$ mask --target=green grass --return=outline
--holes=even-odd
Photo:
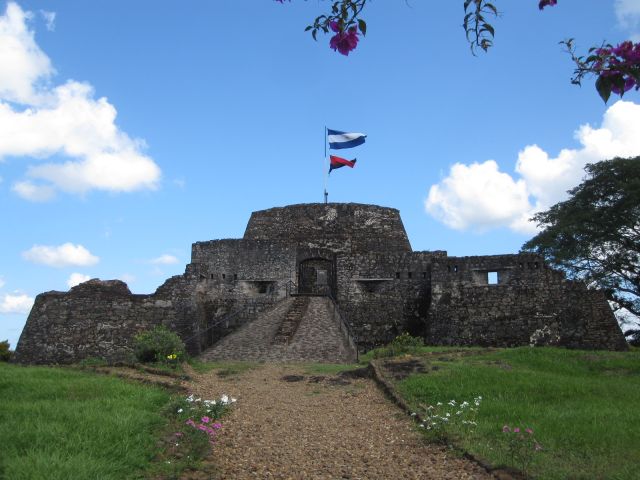
[[[307,374],[316,375],[334,375],[345,371],[352,370],[362,367],[358,364],[335,364],[315,363],[312,364],[305,364],[304,369]]]
[[[637,478],[640,457],[640,351],[622,352],[593,352],[546,348],[533,349],[526,347],[456,358],[448,362],[437,362],[438,370],[412,376],[398,383],[397,387],[403,396],[419,411],[419,405],[440,402],[469,400],[480,394],[483,398],[479,413],[475,438],[465,438],[452,431],[450,436],[465,450],[487,460],[494,465],[510,465],[510,460],[505,443],[506,436],[501,430],[503,425],[526,427],[533,429],[544,450],[535,453],[531,473],[538,478],[557,478],[590,479],[594,478],[625,479]]]
[[[412,348],[406,353],[413,355],[417,355],[440,352],[446,353],[460,350],[479,351],[484,349],[481,347],[461,347],[439,346],[421,346]],[[371,359],[382,358],[390,356],[387,347],[378,347],[359,355],[359,362],[363,364],[368,364]]]
[[[166,421],[159,412],[169,400],[169,394],[158,388],[131,384],[118,379],[70,369],[35,367],[23,367],[0,363],[0,477],[15,480],[49,479],[54,480],[82,479],[119,480],[131,478],[140,478],[157,452],[156,441]]]
[[[199,373],[207,373],[216,370],[218,375],[225,377],[239,375],[252,369],[257,368],[260,364],[256,362],[237,362],[227,361],[205,362],[195,359],[190,359],[189,363],[194,370]]]

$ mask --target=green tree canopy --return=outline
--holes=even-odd
[[[541,254],[550,264],[563,270],[572,278],[585,281],[588,285],[603,289],[616,308],[625,308],[636,316],[640,315],[640,157],[626,159],[618,158],[593,164],[588,164],[585,168],[587,175],[583,182],[569,192],[570,198],[553,206],[549,210],[536,214],[533,219],[544,229],[523,246],[522,250]]]

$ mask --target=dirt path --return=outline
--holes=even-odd
[[[205,398],[216,398],[225,393],[237,398],[236,408],[224,421],[223,431],[215,447],[208,466],[209,473],[192,471],[182,479],[481,479],[493,478],[478,466],[440,447],[425,444],[409,418],[383,396],[371,379],[309,374],[300,366],[267,364],[229,378],[221,378],[214,372],[202,375],[193,374],[197,394]]]

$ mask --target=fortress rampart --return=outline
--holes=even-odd
[[[113,360],[130,355],[132,337],[138,332],[162,323],[178,333],[186,341],[189,352],[194,356],[292,294],[328,295],[336,301],[361,351],[386,343],[404,331],[423,337],[429,344],[498,346],[549,345],[593,349],[626,349],[626,343],[603,293],[587,289],[583,284],[566,280],[562,273],[548,268],[541,257],[529,254],[465,257],[449,257],[445,251],[412,251],[398,210],[371,205],[330,203],[294,205],[252,213],[243,238],[197,242],[192,245],[192,257],[183,275],[170,278],[151,295],[132,295],[124,282],[92,280],[64,292],[46,292],[37,297],[17,347],[16,360],[23,363],[68,363],[95,356]]]

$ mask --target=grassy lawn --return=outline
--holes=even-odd
[[[428,373],[413,375],[397,383],[398,390],[416,410],[424,412],[419,405],[434,405],[438,402],[470,401],[478,395],[482,396],[475,432],[470,436],[462,435],[462,426],[449,426],[446,435],[465,450],[496,465],[508,465],[520,469],[520,462],[512,460],[502,427],[506,425],[532,429],[543,450],[531,453],[533,461],[529,470],[536,478],[609,479],[638,479],[640,459],[640,351],[622,352],[600,352],[524,347],[462,357],[432,356],[427,359]]]
[[[22,367],[0,363],[0,477],[15,480],[49,479],[54,480],[83,479],[118,480],[142,477],[157,451],[158,435],[167,421],[160,413],[169,400],[170,394],[158,388],[131,384],[118,379],[68,369],[37,367]]]

